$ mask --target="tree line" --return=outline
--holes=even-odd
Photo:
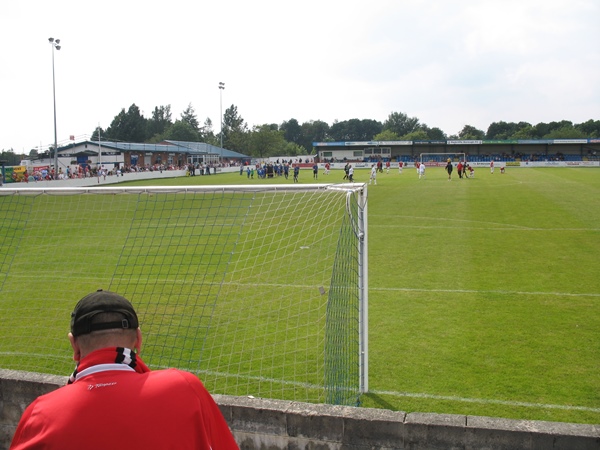
[[[175,120],[170,105],[156,106],[147,119],[134,103],[128,109],[122,108],[106,130],[98,127],[92,133],[92,140],[144,143],[157,143],[167,140],[201,142],[223,147],[240,153],[259,158],[282,155],[291,156],[312,154],[312,142],[424,140],[444,140],[451,139],[474,140],[563,139],[600,137],[600,120],[590,120],[577,124],[567,120],[533,125],[527,122],[493,122],[485,132],[467,124],[458,134],[448,135],[438,127],[430,127],[416,118],[401,112],[391,112],[385,122],[369,119],[352,119],[329,124],[320,120],[312,120],[301,124],[293,118],[278,124],[263,124],[250,127],[233,104],[223,112],[223,132],[214,132],[211,118],[206,118],[202,126],[191,103]],[[2,151],[0,158],[6,160],[18,159],[12,151]]]
[[[293,118],[278,124],[254,125],[251,129],[233,104],[224,112],[222,136],[214,131],[212,121],[208,117],[201,126],[191,103],[174,121],[170,105],[155,107],[150,118],[145,118],[136,105],[132,104],[127,110],[123,108],[106,130],[95,128],[92,139],[147,143],[156,143],[168,140],[203,142],[225,148],[255,157],[263,157],[279,155],[299,155],[312,153],[312,142],[343,141],[445,140],[450,139],[480,140],[547,139],[600,137],[600,120],[591,120],[578,124],[565,120],[558,122],[532,124],[525,122],[493,122],[485,132],[467,124],[457,135],[447,135],[440,128],[428,126],[416,118],[401,112],[392,112],[384,122],[370,119],[352,119],[344,121],[335,121],[332,125],[320,120],[312,120],[301,124]]]

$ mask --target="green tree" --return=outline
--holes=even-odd
[[[227,138],[224,142],[224,147],[231,150],[244,154],[249,154],[249,149],[250,145],[249,141],[250,133],[245,130],[232,130],[227,136]]]
[[[188,122],[181,120],[177,120],[165,131],[164,136],[165,140],[169,140],[189,142],[198,142],[198,133]]]
[[[300,125],[296,119],[293,118],[288,121],[284,121],[280,126],[279,129],[284,132],[284,137],[287,142],[299,143],[302,138],[302,129]]]
[[[445,140],[447,137],[445,133],[439,128],[437,127],[433,127],[428,131],[428,135],[431,140]]]
[[[351,119],[349,120],[340,122],[336,122],[329,128],[329,134],[334,141],[369,141],[373,139],[373,137],[382,131],[382,123],[368,119],[361,120],[357,119]]]
[[[575,126],[578,129],[584,133],[587,137],[592,138],[600,138],[600,120],[589,120]]]
[[[498,122],[494,122],[489,125],[486,135],[486,139],[491,140],[505,140],[514,134],[516,128],[514,123],[509,123],[502,121]]]
[[[219,146],[220,144],[213,130],[213,126],[212,121],[209,117],[207,117],[202,128],[203,139],[205,143],[216,146]]]
[[[383,123],[383,130],[391,130],[399,136],[403,136],[420,129],[419,119],[415,118],[417,117],[409,118],[405,113],[393,112],[389,114],[389,115],[387,120]]]
[[[3,150],[0,153],[0,160],[5,161],[5,166],[12,166],[19,165],[20,161],[27,158],[24,154],[19,155],[14,153],[14,151],[12,148],[8,150]]]
[[[483,140],[485,137],[485,133],[481,130],[469,125],[465,125],[458,135],[458,138],[462,140]]]
[[[539,139],[550,132],[550,128],[548,124],[546,123],[540,122],[533,127],[535,132],[534,135],[536,139]]]
[[[353,140],[348,130],[347,121],[340,122],[336,120],[329,128],[329,136],[335,141],[349,141]]]
[[[141,113],[138,107],[133,103],[126,112],[124,107],[119,114],[115,117],[106,131],[106,139],[110,140],[128,142],[134,142],[141,143],[146,141],[146,133],[147,127],[146,120]]]
[[[520,128],[516,131],[510,137],[510,139],[523,140],[534,139],[535,137],[535,129],[533,126],[529,125],[530,126],[524,126]]]
[[[375,120],[369,119],[363,119],[360,123],[361,136],[361,140],[373,140],[374,136],[383,131],[383,126],[381,122]]]
[[[100,139],[106,140],[105,133],[106,135],[105,130],[104,130],[99,126],[97,126],[94,130],[92,134],[91,139],[93,141],[97,141],[102,140]]]
[[[292,142],[286,142],[282,154],[286,156],[297,156],[306,154],[310,154],[312,152],[308,152],[304,147]]]
[[[157,142],[163,141],[162,136],[169,127],[173,124],[171,110],[171,104],[164,106],[155,107],[152,113],[152,117],[147,121],[148,125],[147,136]]]
[[[267,124],[259,126],[255,126],[250,134],[249,141],[249,154],[261,158],[282,154],[286,144],[283,131],[273,130],[271,126]]]
[[[400,138],[396,133],[391,130],[387,129],[384,129],[384,130],[373,137],[373,140],[378,141],[396,141],[400,140]]]
[[[301,137],[298,143],[301,146],[305,149],[305,153],[311,153],[313,146],[312,147],[313,142],[324,142],[330,139],[328,134],[330,126],[326,122],[319,120],[311,121],[305,122],[301,125]]]
[[[244,119],[239,115],[238,110],[236,106],[232,104],[229,108],[227,108],[224,114],[223,121],[223,126],[224,130],[246,130],[246,125]]]
[[[516,128],[512,136],[509,136],[508,139],[521,139],[523,138],[518,138],[514,136],[522,135],[526,135],[531,133],[533,129],[533,128],[531,124],[527,122],[522,121],[516,124]]]
[[[242,153],[248,152],[248,147],[249,149],[247,126],[243,118],[239,114],[236,106],[232,104],[229,108],[226,109],[223,119],[223,147]]]
[[[565,125],[560,128],[554,129],[544,136],[545,139],[577,139],[589,137],[584,132],[572,126],[572,125]]]
[[[548,126],[548,134],[556,130],[573,128],[573,124],[571,121],[563,120],[559,122],[554,121],[549,123]]]
[[[515,123],[513,122],[508,123],[501,121],[492,123],[488,128],[485,139],[492,140],[504,140],[517,139],[514,137],[518,132],[521,136],[522,135],[531,132],[531,124],[524,122]],[[523,129],[527,130],[525,132],[519,133]]]
[[[428,136],[426,131],[424,130],[417,130],[400,137],[400,140],[411,141],[424,141],[428,140]]]
[[[187,123],[198,133],[200,133],[199,121],[198,120],[194,109],[191,102],[186,109],[181,113],[181,121]]]
[[[419,127],[426,132],[427,138],[426,140],[446,140],[447,138],[446,134],[439,128],[436,127],[430,128],[425,124],[423,124]]]

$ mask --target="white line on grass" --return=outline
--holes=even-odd
[[[409,292],[428,292],[451,293],[497,294],[506,295],[536,295],[567,297],[583,297],[600,298],[600,293],[578,293],[556,292],[532,291],[485,290],[463,289],[434,289],[412,288],[399,288],[395,287],[391,288],[383,287],[369,287],[369,291]],[[282,288],[305,289],[313,290],[317,288],[313,285],[266,283],[243,283],[233,282],[217,283],[205,283],[205,286],[219,286],[223,285],[228,286],[253,287],[267,287]],[[164,281],[174,285],[183,284],[184,281],[176,279],[165,279]],[[114,278],[112,282],[126,283],[130,279],[118,278]],[[149,282],[149,279],[138,278],[138,282]]]
[[[556,409],[572,411],[582,411],[600,413],[600,408],[587,407],[583,406],[546,404],[503,400],[489,399],[467,398],[452,396],[445,396],[429,394],[414,393],[387,391],[370,391],[370,393],[378,395],[387,395],[397,397],[403,397],[438,400],[462,402],[468,403],[489,404],[494,404],[515,407],[522,407],[548,409]]]
[[[422,220],[430,222],[438,221],[449,222],[455,222],[482,225],[476,229],[489,230],[497,230],[504,231],[512,229],[528,231],[560,231],[593,232],[600,231],[600,228],[547,228],[531,227],[513,224],[500,223],[484,221],[478,221],[466,219],[459,219],[439,217],[426,217],[416,216],[394,215],[377,215],[380,217],[398,219]],[[368,226],[376,228],[420,228],[424,229],[439,228],[457,228],[452,226],[446,226],[432,225],[428,226],[420,225],[409,225],[401,223],[392,223],[394,224],[378,225],[371,224]],[[461,226],[460,229],[475,229],[475,227],[469,226]]]
[[[484,404],[495,404],[516,407],[525,407],[547,409],[556,409],[574,411],[582,411],[600,413],[600,408],[582,406],[566,405],[559,405],[525,402],[489,399],[468,398],[453,396],[445,396],[430,394],[372,390],[368,392],[377,395],[387,395],[397,397],[404,397],[428,399],[451,401]],[[255,376],[242,376],[238,374],[235,377],[246,380],[274,383],[278,383],[286,385],[291,385],[302,388],[319,390],[324,388],[324,386],[298,382]],[[227,376],[231,377],[233,375],[212,371],[199,371],[203,374],[222,377]],[[187,371],[195,372],[192,369]]]
[[[600,293],[573,293],[532,291],[534,292],[520,291],[496,290],[481,290],[459,289],[434,289],[412,288],[397,288],[375,287],[369,287],[369,291],[426,292],[455,293],[495,294],[510,295],[544,295],[572,297],[600,297]],[[230,282],[222,284],[230,286],[265,287],[282,288],[305,289],[315,289],[314,285],[283,284],[275,283],[245,283]],[[176,283],[175,279],[172,283]],[[219,283],[214,284],[219,286]]]
[[[432,289],[410,288],[376,288],[370,287],[368,291],[385,291],[416,292],[429,292],[452,293],[464,293],[487,294],[516,295],[546,295],[572,297],[600,297],[600,294],[596,293],[576,293],[554,292],[535,292],[518,291],[496,290],[480,290],[458,289]]]
[[[433,289],[411,288],[397,288],[375,287],[369,287],[369,291],[426,292],[455,293],[495,294],[508,295],[536,295],[574,297],[589,297],[596,298],[600,297],[600,293],[573,293],[532,291],[534,292],[520,291],[496,290],[481,290],[459,289]],[[282,288],[305,289],[316,289],[314,285],[283,284],[275,283],[248,283],[228,282],[222,284],[229,286],[252,287],[267,287]],[[180,280],[167,280],[173,284],[178,284]],[[127,282],[127,279],[118,279],[119,282]],[[211,283],[218,287],[221,283]]]
[[[453,293],[497,294],[508,295],[546,295],[572,297],[600,297],[600,293],[573,293],[532,291],[534,292],[520,291],[496,290],[481,290],[459,289],[434,289],[412,288],[397,288],[375,287],[369,287],[369,291],[428,292]],[[229,282],[225,283],[204,283],[207,285],[221,286],[220,285],[259,288],[269,287],[276,288],[306,289],[313,290],[317,288],[313,285],[293,284],[267,283],[250,283]],[[179,280],[166,280],[173,284],[178,284]],[[119,282],[126,282],[126,279],[118,279]]]
[[[434,226],[410,225],[401,224],[399,225],[373,225],[372,228],[403,228],[426,229],[446,229],[469,230],[500,231],[514,230],[525,231],[536,231],[559,232],[596,232],[600,231],[600,228],[540,228],[524,227],[509,225],[494,227],[484,227],[462,226],[446,226],[432,225]]]
[[[377,395],[386,395],[396,397],[403,397],[461,402],[466,403],[489,404],[494,404],[515,407],[521,407],[547,409],[555,409],[571,411],[583,411],[587,412],[600,413],[600,408],[571,405],[560,405],[536,403],[491,399],[468,398],[455,396],[446,396],[431,394],[372,390],[368,392]],[[233,377],[244,380],[274,383],[298,387],[306,389],[319,390],[324,389],[324,386],[301,382],[289,381],[267,377],[257,376],[248,376],[237,374],[233,374],[215,371],[203,370],[196,371],[194,369],[183,367],[178,368],[193,373],[222,377]],[[43,358],[64,359],[51,354],[30,354],[22,352],[0,352],[0,356],[10,356],[29,357],[34,356],[38,359]],[[173,366],[151,365],[153,367],[159,369],[167,369]],[[248,395],[253,394],[249,392]]]

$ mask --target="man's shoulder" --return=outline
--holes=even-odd
[[[171,368],[166,369],[150,371],[143,373],[112,371],[101,372],[81,379],[71,385],[68,385],[51,393],[59,396],[63,395],[68,397],[74,392],[70,389],[85,389],[90,390],[90,386],[95,387],[100,387],[116,385],[120,385],[129,386],[141,383],[148,387],[153,386],[171,390],[180,389],[180,390],[197,389],[203,386],[199,378],[192,373],[177,369]]]
[[[194,384],[201,384],[201,383],[198,377],[192,373],[178,369],[172,368],[165,369],[150,371],[145,374],[149,380],[156,380],[162,382],[170,381],[174,383],[180,383],[184,382]]]

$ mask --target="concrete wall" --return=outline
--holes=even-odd
[[[5,183],[4,188],[45,188],[52,187],[56,188],[63,187],[88,187],[113,184],[128,181],[132,181],[161,178],[171,178],[185,176],[186,170],[164,170],[166,171],[140,172],[125,173],[121,176],[112,175],[104,177],[96,177],[77,179],[70,179],[32,182],[26,183]]]
[[[311,404],[295,402],[215,395],[215,399],[229,424],[241,450],[359,450],[378,449],[435,450],[439,449],[538,450],[600,450],[600,425],[587,425],[534,421],[513,420],[472,416],[397,412],[387,410]],[[36,397],[66,384],[66,377],[0,369],[0,449],[7,449],[23,409]]]
[[[44,181],[25,183],[5,183],[0,185],[9,188],[36,188],[59,187],[89,187],[115,184],[124,182],[162,178],[186,177],[186,170],[163,170],[165,171],[141,172],[137,172],[125,173],[121,176],[111,175],[104,177],[95,177],[78,179],[71,179]],[[217,167],[217,173],[226,173],[235,172],[239,173],[239,167],[235,166],[229,167]],[[199,170],[196,170],[196,175],[199,176]]]

